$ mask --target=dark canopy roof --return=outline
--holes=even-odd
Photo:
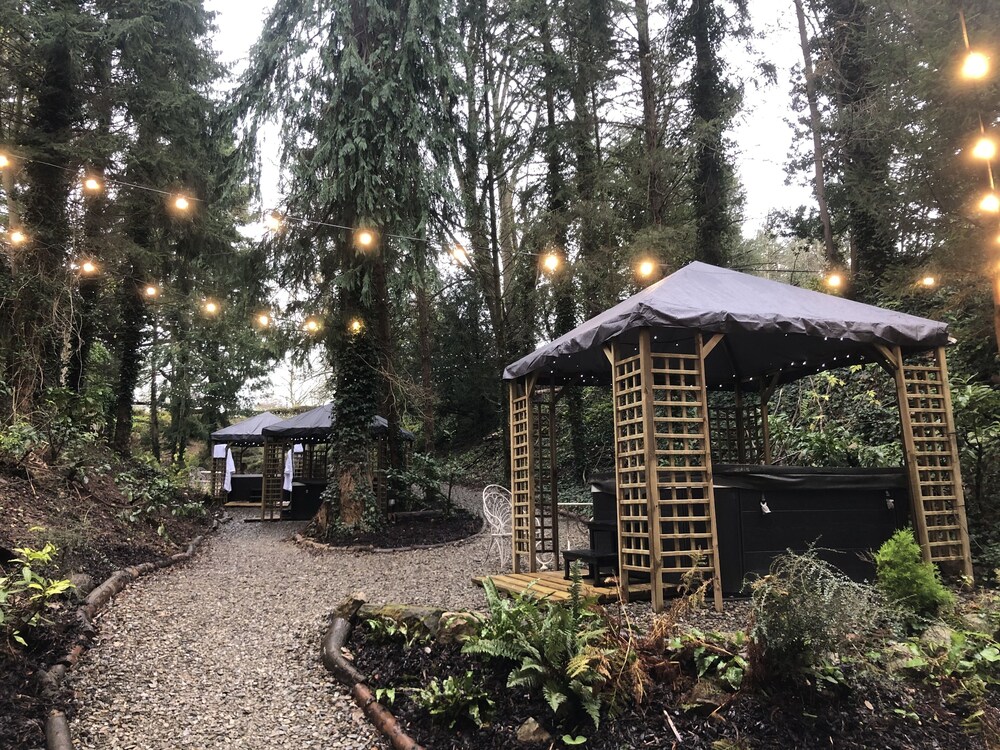
[[[693,352],[695,332],[724,333],[725,337],[706,360],[708,387],[732,388],[737,381],[753,389],[765,378],[778,374],[778,382],[788,382],[822,370],[877,360],[874,344],[900,345],[906,354],[932,349],[949,343],[946,324],[698,262],[692,263],[505,368],[504,379],[512,380],[537,371],[540,383],[608,383],[611,369],[602,348],[613,341],[626,346],[637,346],[639,329],[652,328],[655,351]]]
[[[227,443],[231,445],[259,445],[263,443],[263,437],[262,432],[263,428],[282,421],[282,418],[269,412],[264,412],[250,418],[211,433],[211,439],[218,443]]]
[[[263,431],[264,436],[271,438],[278,438],[292,440],[323,440],[331,435],[333,423],[333,410],[334,404],[332,402],[267,427]],[[383,435],[388,432],[388,422],[383,416],[376,416],[372,422],[372,434]],[[401,428],[400,432],[404,439],[414,440],[413,434]]]

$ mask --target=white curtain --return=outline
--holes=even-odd
[[[283,488],[286,491],[291,492],[293,479],[293,451],[287,451],[285,457],[285,462]]]
[[[226,463],[225,476],[223,485],[223,489],[227,492],[230,492],[232,487],[231,479],[236,469],[234,458],[231,450],[227,448],[226,453]]]

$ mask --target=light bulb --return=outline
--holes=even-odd
[[[27,236],[21,230],[15,229],[10,234],[10,242],[16,245],[21,244],[27,241]]]
[[[936,285],[937,281],[936,277],[932,275],[925,275],[921,280],[921,284],[925,287],[932,287]]]
[[[358,247],[365,249],[372,247],[375,243],[376,239],[375,233],[369,229],[361,229],[356,232],[355,237],[355,242]]]
[[[158,295],[159,291],[157,287],[153,285],[150,285],[145,288],[145,295],[150,298],[154,298]]]
[[[258,324],[262,327],[268,327],[270,324],[270,319],[269,315],[265,313],[258,314],[257,320]]]
[[[319,323],[315,318],[310,318],[305,321],[304,327],[306,331],[313,333],[318,331],[320,327]]]
[[[638,267],[638,272],[641,277],[648,278],[654,273],[656,266],[651,260],[643,260]]]
[[[0,169],[8,167],[10,164],[10,159],[6,154],[0,153]]]
[[[560,267],[561,261],[560,257],[555,253],[550,252],[545,257],[543,261],[543,267],[550,272],[555,272]]]
[[[181,211],[187,211],[190,207],[190,202],[185,196],[181,195],[175,198],[174,203],[175,208]]]
[[[276,212],[272,212],[265,217],[265,223],[268,229],[273,232],[279,231],[284,226],[284,221],[281,215]]]
[[[983,53],[976,51],[969,51],[963,62],[961,73],[964,78],[972,80],[976,80],[984,78],[989,73],[989,59]]]
[[[87,191],[92,192],[97,192],[101,190],[102,186],[100,181],[94,177],[87,177],[84,182],[84,187]]]
[[[842,277],[838,274],[832,274],[826,278],[826,284],[830,287],[835,289],[840,288],[843,282]]]
[[[989,192],[983,196],[979,203],[979,208],[983,211],[989,213],[996,213],[1000,212],[1000,197],[994,192]]]
[[[210,300],[205,302],[204,306],[204,310],[207,314],[212,315],[216,314],[220,308],[216,302]]]
[[[81,269],[84,274],[92,274],[97,271],[97,267],[92,261],[86,261],[82,264]]]
[[[363,322],[356,318],[351,320],[348,327],[350,332],[353,334],[359,334],[363,330],[364,326]]]
[[[451,254],[452,256],[459,265],[465,266],[469,264],[469,259],[464,247],[460,244],[456,244],[452,247]]]
[[[985,160],[991,160],[997,155],[997,147],[995,142],[988,137],[982,136],[975,144],[972,150],[972,154],[975,158]]]

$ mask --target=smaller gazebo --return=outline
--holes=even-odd
[[[211,434],[212,450],[211,483],[211,496],[222,497],[226,491],[225,486],[227,478],[236,484],[235,492],[240,500],[253,499],[248,495],[255,495],[260,483],[261,474],[248,474],[244,472],[244,453],[247,448],[263,447],[264,439],[262,432],[264,428],[282,421],[282,417],[266,411],[247,419],[215,431]],[[226,466],[228,457],[233,448],[238,449],[238,453],[233,457],[234,471],[229,473]],[[249,494],[243,490],[250,490],[252,484],[253,490]]]
[[[261,520],[276,520],[281,517],[282,491],[291,492],[293,505],[299,492],[305,499],[299,503],[310,509],[316,504],[329,476],[329,442],[334,426],[334,403],[330,402],[288,419],[269,425],[262,430],[264,450]],[[376,415],[372,422],[371,430],[376,439],[372,457],[374,489],[380,501],[385,503],[387,487],[384,477],[388,464],[388,422],[384,417]],[[414,439],[413,433],[400,428],[400,436],[410,444]]]
[[[508,366],[511,479],[513,499],[512,535],[514,572],[536,573],[539,553],[559,553],[557,539],[556,403],[564,387],[610,385],[613,407],[619,586],[624,597],[641,588],[650,589],[654,610],[662,610],[665,594],[693,567],[713,582],[716,607],[722,607],[713,455],[729,424],[730,464],[763,476],[769,474],[768,401],[777,387],[815,373],[851,365],[879,363],[895,381],[912,522],[925,560],[973,574],[945,352],[949,337],[946,324],[697,262],[672,274]],[[716,395],[732,408],[722,417]]]

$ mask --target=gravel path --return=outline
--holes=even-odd
[[[483,535],[458,546],[388,554],[310,551],[288,541],[303,523],[243,523],[239,516],[206,542],[192,561],[139,580],[118,596],[98,621],[100,636],[70,678],[77,699],[72,726],[77,750],[156,750],[242,748],[249,750],[386,748],[319,660],[319,643],[331,610],[351,591],[364,590],[370,601],[434,605],[454,609],[483,607],[483,595],[470,578],[495,569],[497,560],[487,561],[488,536]],[[563,538],[578,544],[582,534],[576,522],[564,522]],[[458,499],[464,506],[477,507],[479,494],[465,491]]]

